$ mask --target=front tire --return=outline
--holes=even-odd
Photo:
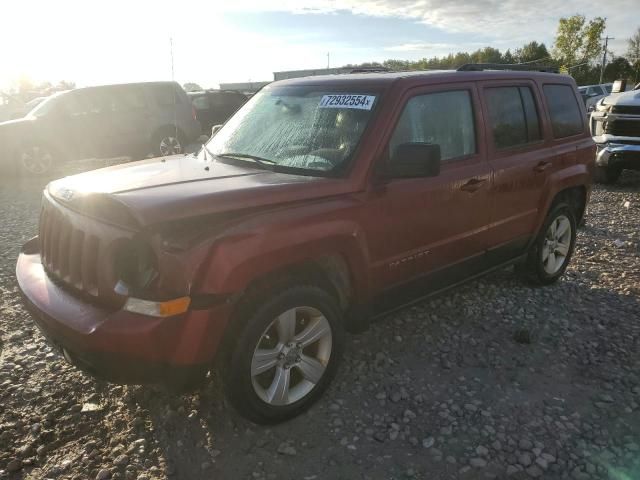
[[[51,172],[54,166],[55,160],[55,156],[54,152],[50,147],[43,143],[29,143],[21,146],[16,150],[15,157],[16,171],[19,176],[44,176]]]
[[[556,282],[564,273],[569,263],[575,247],[576,237],[576,228],[577,224],[574,210],[567,204],[563,202],[553,205],[537,237],[529,250],[526,261],[521,267],[520,271],[531,283],[539,285],[546,285]]]
[[[295,417],[311,406],[328,386],[335,374],[341,358],[344,336],[341,311],[334,297],[319,287],[309,285],[288,288],[280,292],[271,292],[252,300],[236,320],[242,323],[237,336],[233,338],[229,360],[222,373],[227,395],[231,403],[242,416],[261,424],[276,423]]]

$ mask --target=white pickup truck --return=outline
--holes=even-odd
[[[609,95],[598,102],[595,109],[591,115],[590,122],[591,133],[597,145],[596,168],[596,181],[603,183],[615,183],[623,169],[640,170],[640,83],[633,90]]]

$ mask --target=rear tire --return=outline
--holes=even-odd
[[[519,272],[531,283],[537,285],[546,285],[556,282],[564,273],[569,263],[575,247],[576,235],[576,219],[574,211],[568,203],[559,202],[553,205],[537,237],[530,248],[525,263],[519,266]]]
[[[166,127],[157,132],[152,139],[152,151],[157,156],[169,156],[184,153],[186,145],[184,135],[180,131],[173,127]]]
[[[611,167],[606,167],[596,166],[595,171],[594,178],[597,183],[604,184],[614,184],[619,178],[621,174],[622,170],[621,168]]]
[[[309,285],[303,285],[265,293],[246,302],[235,321],[241,322],[237,335],[230,339],[228,362],[221,369],[226,393],[232,405],[244,417],[261,424],[277,423],[295,417],[311,406],[329,385],[336,372],[342,353],[344,335],[341,311],[334,297],[320,287]]]

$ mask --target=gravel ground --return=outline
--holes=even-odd
[[[19,246],[35,233],[42,182],[0,183],[0,479],[200,479],[343,479],[554,478],[636,480],[640,477],[640,174],[628,173],[615,186],[594,188],[586,227],[579,232],[577,251],[565,278],[553,287],[534,289],[523,284],[507,269],[381,320],[365,334],[348,338],[346,357],[334,384],[310,412],[285,424],[267,428],[244,421],[226,405],[215,377],[199,393],[179,397],[154,388],[114,386],[97,381],[69,366],[45,342],[20,304],[13,272]]]

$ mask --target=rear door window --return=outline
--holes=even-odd
[[[549,85],[543,85],[543,89],[547,104],[551,120],[553,134],[555,138],[562,138],[582,133],[584,128],[582,115],[575,96],[573,88],[568,85]]]
[[[599,87],[596,87],[592,86],[587,89],[587,95],[592,96],[599,95],[603,94],[602,93]]]
[[[522,146],[542,140],[538,112],[532,92],[529,87],[507,86],[509,87],[492,87],[485,89],[485,95],[489,116],[489,120],[494,142],[496,149],[503,149]]]
[[[446,160],[466,156],[476,153],[476,137],[472,104],[470,92],[466,90],[459,90],[415,96],[409,100],[397,124],[389,145],[391,159],[396,147],[402,143],[421,142],[439,145],[441,150],[441,160]]]

